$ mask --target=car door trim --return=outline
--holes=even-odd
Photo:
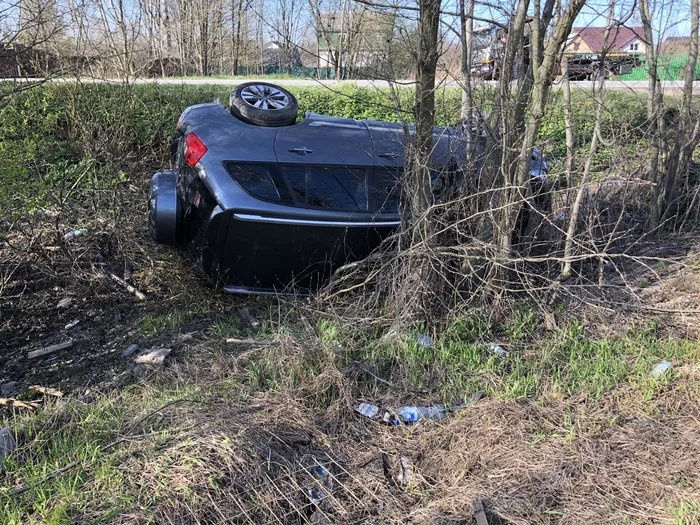
[[[234,218],[245,221],[285,224],[312,226],[345,227],[398,227],[401,221],[365,221],[361,222],[345,221],[312,220],[304,219],[293,219],[274,217],[267,217],[259,215],[249,214],[242,214],[234,213]]]

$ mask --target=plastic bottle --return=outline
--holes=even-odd
[[[649,373],[649,377],[654,379],[658,379],[664,376],[672,367],[672,363],[666,361],[662,361]]]
[[[506,357],[508,353],[509,352],[499,345],[495,343],[489,343],[489,347],[492,353],[493,353],[498,357],[502,359]]]
[[[63,237],[63,239],[67,241],[79,237],[83,236],[87,233],[87,229],[79,229],[66,233]]]
[[[426,407],[408,406],[397,408],[397,413],[404,423],[410,423],[425,419],[429,419],[438,421],[444,418],[446,414],[445,406],[438,405],[434,406]]]
[[[379,414],[380,408],[375,405],[367,403],[361,403],[354,409],[359,413],[368,418],[373,418]]]

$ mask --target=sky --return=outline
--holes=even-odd
[[[688,0],[650,0],[655,29],[659,28],[655,39],[659,41],[660,36],[666,37],[671,36],[684,36],[690,33],[689,7]],[[584,7],[574,25],[575,27],[586,26],[605,26],[608,0],[589,0]],[[625,26],[641,26],[641,21],[638,12],[638,2],[634,0],[616,0],[616,20],[627,19]],[[502,0],[477,0],[477,5],[482,4],[475,10],[475,14],[502,21],[503,17],[498,11],[483,4],[490,3],[505,4]],[[444,9],[457,10],[457,0],[443,0]],[[483,25],[480,21],[474,25]],[[631,10],[633,16],[628,16]]]

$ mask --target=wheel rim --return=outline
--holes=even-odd
[[[248,105],[265,110],[274,110],[283,109],[289,106],[289,99],[287,95],[280,90],[271,86],[261,85],[251,85],[244,87],[241,91],[241,97]]]

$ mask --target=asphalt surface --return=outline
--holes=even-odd
[[[283,86],[321,86],[332,87],[342,84],[353,83],[361,87],[389,87],[391,83],[383,80],[351,80],[347,81],[306,79],[281,79],[260,77],[262,78],[208,78],[194,79],[168,78],[134,79],[131,83],[140,84],[189,85],[215,85],[234,86],[246,82],[256,81],[277,84]],[[647,81],[606,81],[605,86],[607,90],[624,91],[645,91],[649,88]],[[102,79],[82,78],[78,80],[73,78],[58,78],[47,80],[53,82],[111,83],[120,83],[124,81],[117,79]],[[669,93],[680,93],[683,89],[684,81],[661,81],[664,92]],[[594,81],[578,81],[571,83],[573,89],[586,90],[592,90]],[[38,82],[46,79],[5,79],[0,81],[11,82]],[[414,80],[398,80],[394,85],[411,86],[416,85]],[[446,81],[440,85],[459,87],[461,82],[453,81]],[[693,88],[693,95],[700,95],[700,82],[696,82]],[[497,81],[482,81],[483,85],[495,86]],[[561,83],[556,83],[552,86],[556,89],[561,88]]]

